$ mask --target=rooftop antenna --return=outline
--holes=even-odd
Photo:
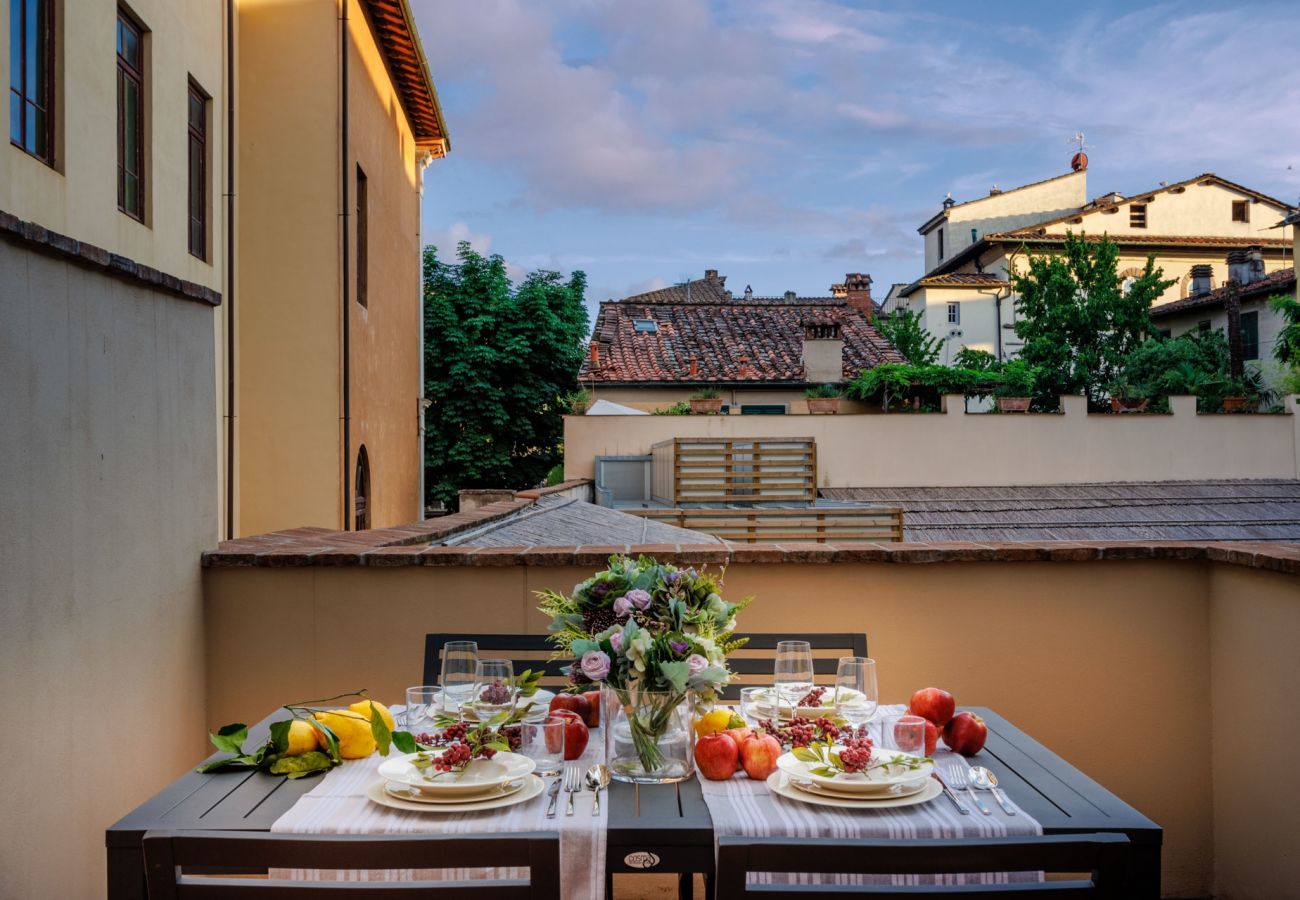
[[[1070,163],[1072,171],[1078,172],[1086,170],[1088,163],[1088,158],[1085,150],[1088,146],[1085,142],[1085,136],[1082,131],[1078,131],[1074,135],[1070,142],[1077,145],[1077,149],[1071,159]]]

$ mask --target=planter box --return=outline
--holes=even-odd
[[[838,397],[832,398],[806,398],[809,414],[837,414],[842,399]]]
[[[723,403],[722,397],[712,399],[690,399],[689,402],[692,414],[720,414]]]
[[[1031,397],[996,397],[998,411],[1004,413],[1027,413],[1032,399]]]
[[[1140,413],[1145,411],[1149,402],[1149,398],[1141,398],[1121,399],[1112,397],[1110,400],[1112,411],[1116,413]]]
[[[1241,412],[1245,412],[1250,411],[1248,399],[1243,396],[1228,396],[1223,399],[1223,410],[1228,413]]]

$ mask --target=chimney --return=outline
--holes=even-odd
[[[1265,269],[1263,251],[1262,245],[1253,245],[1247,249],[1250,278],[1250,283],[1258,282],[1265,277]]]
[[[1229,251],[1226,258],[1228,269],[1228,281],[1235,281],[1240,285],[1250,284],[1251,270],[1251,264],[1246,250],[1238,249]]]
[[[1189,297],[1196,297],[1209,293],[1212,288],[1213,267],[1207,264],[1193,265],[1191,271],[1191,285],[1189,293]]]
[[[590,345],[590,360],[593,367],[598,367],[600,363],[600,357],[599,344],[594,341]]]
[[[692,380],[698,378],[698,358],[695,356],[690,356],[690,368],[689,373]]]
[[[942,203],[942,205],[945,210],[950,209],[955,205],[955,202],[952,198],[949,191]]]
[[[848,306],[861,312],[867,317],[868,321],[874,321],[874,305],[871,295],[871,275],[863,273],[850,273],[845,276],[844,282]]]
[[[713,280],[718,278],[718,270],[714,269],[705,269],[705,279]]]
[[[795,302],[797,298],[796,292],[791,290],[787,290],[783,296],[785,301],[791,303]]]
[[[840,322],[828,319],[803,321],[803,361],[805,381],[811,384],[837,383],[843,381],[843,341]]]
[[[751,286],[747,285],[744,291],[744,299],[747,301],[752,300],[753,296],[753,290]]]
[[[989,192],[989,196],[994,196],[998,195],[1002,193],[1002,189],[995,183],[991,188]]]

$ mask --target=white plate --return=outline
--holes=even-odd
[[[860,793],[842,792],[820,784],[795,778],[788,781],[792,786],[802,791],[815,795],[840,798],[858,801],[865,800],[876,801],[884,799],[907,797],[920,792],[925,789],[927,780],[923,779],[916,782],[899,784],[886,793],[865,795]]]
[[[535,719],[544,718],[549,712],[549,705],[555,694],[551,691],[539,688],[533,696],[521,699],[519,704],[521,708],[531,702],[532,706],[524,721],[531,721]],[[477,714],[472,702],[463,705],[460,709],[463,715],[464,720],[468,722],[478,722]]]
[[[826,686],[827,689],[823,692],[820,706],[800,706],[794,710],[788,705],[778,704],[778,699],[772,690],[758,694],[754,712],[769,718],[779,713],[779,718],[790,718],[796,716],[812,719],[833,714],[835,710],[836,690],[835,686]],[[858,695],[857,691],[842,689],[841,693],[845,695]]]
[[[405,784],[429,794],[447,797],[453,796],[466,797],[532,773],[536,763],[528,757],[511,752],[497,752],[491,760],[474,759],[460,775],[447,773],[429,781],[425,776],[426,771],[432,774],[434,769],[420,770],[412,762],[420,753],[406,754],[386,760],[378,768],[378,774],[388,781]],[[430,752],[435,758],[442,752],[441,748]]]
[[[545,789],[545,781],[536,775],[528,775],[523,788],[515,793],[503,795],[487,800],[480,800],[451,804],[433,804],[399,799],[387,793],[385,779],[377,779],[371,782],[367,789],[368,798],[377,804],[398,810],[434,813],[456,813],[496,809],[526,802],[542,794]]]
[[[843,797],[805,791],[794,786],[785,774],[777,770],[766,780],[767,787],[773,793],[788,799],[813,805],[847,809],[871,810],[876,809],[904,807],[926,803],[942,794],[942,787],[936,779],[930,778],[922,790],[914,794],[902,797],[876,798],[864,797],[860,799]]]
[[[425,793],[404,783],[392,782],[385,782],[385,790],[388,795],[396,799],[419,803],[446,804],[460,804],[485,800],[511,795],[522,789],[527,783],[526,778],[511,782],[507,782],[470,795],[457,795],[445,796]]]
[[[793,778],[808,780],[837,792],[866,795],[894,794],[897,786],[901,784],[909,785],[929,777],[933,770],[932,763],[922,763],[918,769],[912,770],[899,767],[897,771],[875,770],[870,776],[859,773],[844,773],[831,777],[813,774],[809,771],[815,764],[805,762],[796,758],[793,753],[786,753],[777,759],[778,768]],[[871,760],[876,761],[898,755],[891,751],[875,748]],[[835,745],[834,750],[842,749],[839,745]]]

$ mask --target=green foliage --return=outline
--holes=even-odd
[[[670,416],[685,415],[690,415],[691,411],[690,404],[686,401],[680,401],[670,406],[662,408],[658,408],[652,411],[652,415],[666,415]]]
[[[709,400],[718,399],[721,395],[718,389],[709,387],[702,387],[694,392],[691,396],[691,399],[698,400]]]
[[[1028,396],[1032,392],[1037,369],[1018,359],[999,366],[995,360],[990,367],[988,361],[977,355],[982,351],[965,351],[957,357],[976,363],[978,368],[888,363],[864,370],[850,383],[846,392],[851,397],[868,402],[880,402],[885,409],[906,410],[914,399],[922,411],[934,411],[939,409],[939,397],[946,394],[1014,396]]]
[[[425,248],[423,262],[426,395],[432,404],[427,411],[425,457],[428,498],[454,504],[460,488],[523,487],[537,484],[560,459],[563,414],[569,410],[561,398],[574,389],[589,326],[584,301],[585,275],[577,271],[565,282],[557,272],[537,271],[512,286],[502,256],[483,257],[461,241],[456,265],[440,261],[434,247]]]
[[[1013,359],[992,371],[998,380],[992,394],[997,397],[1033,397],[1040,370],[1022,359]]]
[[[561,483],[564,479],[563,463],[559,463],[548,472],[546,479],[546,486],[550,487]]]
[[[944,341],[933,336],[921,323],[921,317],[919,313],[903,309],[895,309],[889,316],[878,319],[876,325],[878,330],[898,351],[906,360],[915,365],[929,365],[938,361]]]
[[[1274,358],[1283,365],[1300,366],[1300,303],[1294,295],[1276,295],[1268,301],[1271,308],[1280,314],[1285,324],[1279,334],[1274,347]]]
[[[1014,332],[1024,342],[1019,358],[1040,369],[1035,395],[1040,404],[1054,408],[1060,394],[1084,394],[1093,408],[1100,408],[1106,399],[1105,386],[1118,375],[1123,360],[1150,331],[1149,306],[1174,282],[1163,278],[1152,257],[1148,258],[1143,274],[1124,291],[1117,268],[1118,246],[1110,240],[1092,241],[1069,232],[1061,253],[1052,255],[1029,255],[1027,272],[1013,275],[1017,315]]]
[[[953,367],[986,372],[993,372],[999,368],[996,356],[991,352],[968,347],[964,347],[953,356]]]
[[[559,398],[561,405],[567,408],[568,411],[575,415],[584,414],[589,408],[591,404],[591,396],[589,391],[585,389],[578,389]]]
[[[1133,348],[1123,361],[1121,389],[1130,391],[1133,396],[1146,396],[1154,399],[1151,411],[1168,411],[1168,395],[1194,395],[1199,398],[1198,407],[1204,412],[1211,412],[1218,409],[1225,394],[1228,375],[1228,347],[1222,331],[1191,332],[1175,338],[1150,338]]]
[[[805,391],[805,397],[809,399],[832,399],[841,397],[843,393],[842,389],[838,386],[833,384],[825,384],[810,388]]]

